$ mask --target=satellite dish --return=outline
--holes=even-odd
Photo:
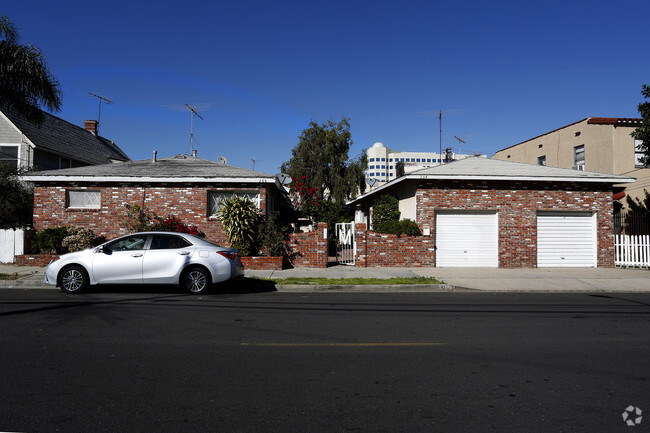
[[[371,188],[375,186],[378,182],[378,180],[373,178],[366,178],[366,182]]]
[[[223,156],[219,156],[217,161],[219,164],[223,164],[223,165],[227,164],[227,159]]]
[[[291,183],[291,180],[292,182],[291,176],[283,173],[278,173],[275,175],[283,186],[285,186]]]

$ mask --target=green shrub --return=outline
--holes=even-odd
[[[268,256],[288,256],[288,227],[282,225],[279,212],[274,211],[269,214],[267,221],[260,225],[259,228],[258,238],[261,250]]]
[[[403,219],[405,220],[394,221],[396,220],[386,221],[381,223],[376,226],[373,226],[374,231],[378,233],[395,234],[399,237],[399,236],[403,235],[414,236],[421,236],[421,232],[417,224],[413,221],[409,219]]]
[[[380,227],[385,223],[392,221],[400,221],[399,201],[396,197],[389,195],[385,195],[381,197],[374,203],[372,217],[373,227]]]
[[[255,203],[247,199],[235,196],[222,203],[221,209],[217,213],[217,217],[221,220],[228,239],[231,246],[238,249],[242,255],[247,256],[258,254],[259,248],[258,227],[262,222],[262,218]]]
[[[65,237],[69,236],[69,228],[64,226],[61,227],[56,227],[45,229],[36,234],[33,241],[36,245],[39,253],[46,254],[63,254],[68,252],[68,248],[62,245]]]

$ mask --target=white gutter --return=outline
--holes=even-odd
[[[95,176],[36,176],[24,175],[21,179],[31,182],[92,182],[115,183],[120,182],[177,183],[183,182],[206,183],[276,183],[276,178],[257,178],[235,177],[218,177],[214,178],[198,177],[158,178],[160,177],[127,177],[107,176],[103,177]]]

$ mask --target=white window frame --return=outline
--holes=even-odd
[[[16,157],[15,161],[16,163],[16,167],[20,167],[21,153],[21,148],[20,144],[14,143],[0,143],[0,148],[7,148],[9,147],[16,148]],[[4,164],[8,162],[14,160],[7,157],[3,154],[1,150],[0,151],[0,163]]]
[[[221,203],[235,196],[248,199],[254,202],[257,208],[261,209],[261,194],[259,189],[238,189],[236,190],[214,190],[208,191],[208,217],[215,218],[218,211],[221,207]],[[212,197],[217,196],[217,195],[222,196],[218,199]]]
[[[92,189],[68,189],[66,192],[66,209],[101,209],[101,191]]]
[[[574,164],[573,168],[577,170],[584,170],[585,168],[585,156],[586,154],[585,149],[585,145],[583,144],[584,145],[575,146],[574,149]],[[582,155],[580,159],[579,157],[580,153]]]

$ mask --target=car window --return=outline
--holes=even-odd
[[[147,235],[137,235],[124,238],[118,240],[110,243],[105,247],[112,251],[134,251],[143,249],[147,239]]]
[[[171,235],[154,235],[150,249],[177,249],[186,247],[191,246],[191,243],[179,236]]]

